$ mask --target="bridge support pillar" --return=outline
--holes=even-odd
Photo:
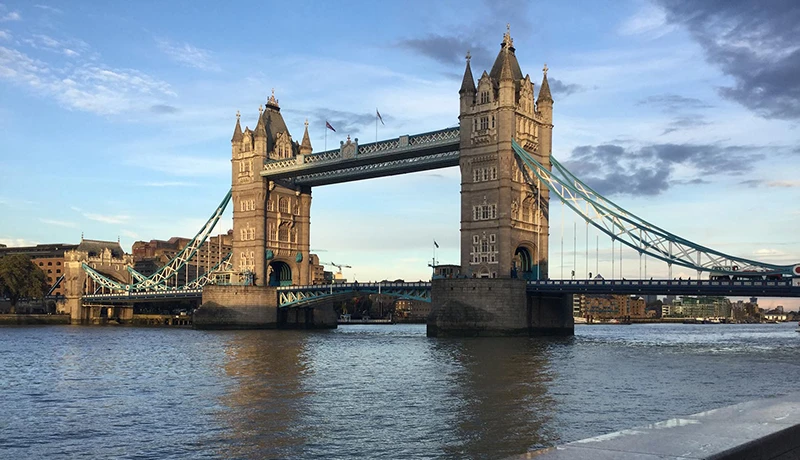
[[[70,324],[89,324],[90,318],[91,308],[84,307],[80,296],[67,296],[63,309],[63,313],[68,313],[70,316]]]
[[[216,285],[207,285],[203,289],[201,306],[194,312],[193,325],[194,329],[268,329],[277,327],[277,294],[276,287],[266,286]]]
[[[526,281],[516,279],[490,279],[436,279],[432,281],[432,310],[427,323],[427,336],[432,337],[571,335],[575,332],[572,317],[572,295],[546,295],[530,294],[526,292]]]
[[[337,321],[338,317],[332,305],[328,304],[322,304],[314,307],[290,308],[283,308],[278,311],[278,327],[282,329],[332,329],[338,327]]]

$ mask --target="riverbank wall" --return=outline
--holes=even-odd
[[[0,314],[0,325],[70,325],[70,315],[64,315],[32,314]]]

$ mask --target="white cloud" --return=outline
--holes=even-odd
[[[13,21],[19,21],[23,18],[21,16],[17,11],[13,11],[8,13],[1,16],[0,17],[0,22]]]
[[[220,67],[212,60],[212,53],[208,50],[195,47],[187,43],[180,43],[174,42],[164,39],[156,39],[158,48],[174,61],[182,65],[203,70],[219,71]]]
[[[22,238],[18,238],[0,237],[0,243],[9,247],[15,247],[34,246],[37,244],[39,244],[38,241],[29,240]]]
[[[172,181],[166,181],[162,182],[149,182],[140,184],[141,186],[148,187],[194,187],[198,185],[198,184],[190,182]]]
[[[62,227],[75,228],[77,227],[77,224],[73,222],[48,219],[40,218],[39,221],[46,224],[60,226]]]
[[[10,32],[6,30],[0,30],[0,40],[10,40],[12,36]]]
[[[95,63],[84,63],[76,67],[71,66],[59,68],[33,58],[17,50],[0,46],[0,79],[9,80],[18,85],[27,87],[42,96],[53,97],[68,108],[105,115],[112,115],[130,111],[147,111],[152,104],[163,101],[165,97],[176,96],[169,84],[133,69],[111,69]]]
[[[784,180],[778,180],[776,181],[770,181],[765,184],[769,187],[784,188],[791,188],[800,187],[800,181]]]
[[[139,237],[139,235],[135,232],[128,230],[121,230],[121,235],[132,239],[138,239]]]
[[[34,34],[29,37],[21,40],[24,43],[34,49],[41,50],[63,54],[69,57],[76,57],[88,53],[91,48],[85,41],[73,38],[57,39],[47,35],[41,34]]]
[[[34,7],[48,12],[60,14],[63,14],[63,11],[57,8],[50,6],[46,5],[36,4]]]
[[[130,166],[137,166],[177,176],[189,177],[208,176],[230,176],[230,160],[228,156],[216,158],[203,158],[190,155],[157,153],[159,154],[146,153],[138,155],[134,155],[127,159],[125,163]],[[160,183],[154,182],[152,186],[170,186],[178,184],[183,185],[189,183],[183,182],[168,182]]]
[[[120,224],[128,222],[132,218],[127,215],[109,215],[86,212],[78,207],[72,206],[71,209],[76,212],[80,214],[85,218],[91,220],[111,224]]]
[[[781,251],[774,249],[764,248],[762,249],[758,249],[753,252],[753,255],[758,256],[763,256],[767,257],[772,256],[780,256],[785,255],[785,253]]]
[[[665,10],[653,4],[648,4],[644,6],[632,16],[625,20],[618,28],[618,33],[628,36],[633,35],[643,35],[650,38],[658,38],[674,30],[675,26],[668,23]]]
[[[125,215],[106,215],[90,213],[84,213],[83,216],[88,219],[100,222],[112,224],[120,224],[125,223],[130,220],[130,217]]]

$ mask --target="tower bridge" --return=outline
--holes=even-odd
[[[571,295],[577,293],[620,293],[800,296],[800,266],[780,266],[729,255],[684,239],[638,217],[595,192],[552,157],[553,101],[544,65],[539,91],[530,76],[521,72],[510,31],[506,31],[492,69],[474,80],[468,53],[459,96],[459,126],[364,144],[348,137],[337,149],[314,153],[306,123],[301,142],[294,140],[282,117],[280,105],[273,92],[259,112],[255,128],[242,127],[238,112],[231,141],[232,188],[204,227],[181,254],[149,278],[132,272],[130,284],[122,284],[84,266],[87,276],[106,290],[83,298],[95,302],[121,302],[141,297],[202,296],[203,304],[194,320],[196,327],[275,327],[286,315],[277,314],[278,309],[319,304],[319,299],[352,291],[375,291],[433,302],[434,314],[429,322],[429,335],[505,335],[572,332]],[[430,283],[311,286],[310,222],[313,187],[453,166],[459,166],[461,174],[460,278],[434,280]],[[726,276],[731,280],[674,281],[668,280],[551,280],[548,264],[549,206],[551,194],[612,240],[636,250],[639,255],[667,263],[670,273],[674,266]],[[231,256],[201,279],[170,288],[168,281],[193,255],[212,230],[229,201],[233,208],[233,240]],[[331,312],[317,306],[302,314],[308,326],[336,324]],[[759,275],[750,280],[735,279],[741,272]],[[302,321],[299,312],[293,321]]]

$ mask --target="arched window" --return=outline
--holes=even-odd
[[[289,211],[289,201],[287,198],[283,197],[279,199],[279,211],[282,213],[288,213]]]

